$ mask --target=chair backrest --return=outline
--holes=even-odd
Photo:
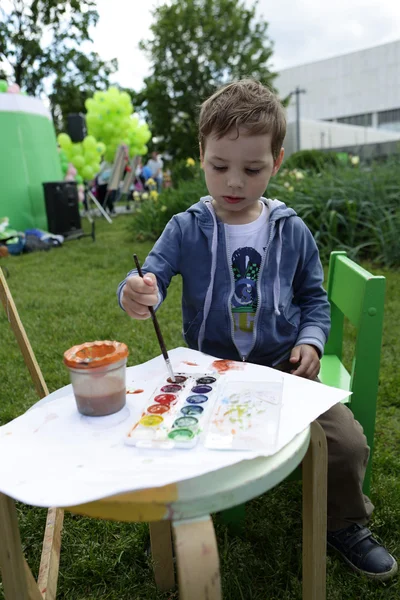
[[[372,453],[375,425],[375,421],[379,376],[384,311],[385,283],[384,276],[374,276],[347,257],[345,252],[332,252],[330,259],[327,289],[329,299],[331,306],[331,333],[325,349],[326,354],[333,354],[342,359],[344,317],[356,328],[356,344],[352,363],[350,388],[352,394],[350,407],[355,417],[362,425]],[[370,471],[365,477],[369,479]]]

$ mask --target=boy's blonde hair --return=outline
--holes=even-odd
[[[274,161],[278,158],[286,132],[286,116],[281,102],[273,92],[258,81],[251,79],[244,79],[227,84],[218,90],[201,105],[199,120],[199,138],[201,150],[204,154],[206,139],[212,133],[219,139],[225,135],[235,127],[239,136],[239,127],[244,127],[250,135],[271,133],[272,139],[271,144]]]

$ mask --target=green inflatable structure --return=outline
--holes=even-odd
[[[48,230],[48,226],[43,188],[43,182],[62,181],[63,177],[57,147],[56,137],[51,115],[41,100],[18,94],[0,93],[0,219],[8,216],[10,228],[21,231],[32,228]]]

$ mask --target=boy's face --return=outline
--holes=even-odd
[[[265,191],[272,175],[276,174],[282,162],[284,153],[283,148],[277,160],[273,159],[271,147],[271,134],[248,135],[245,129],[239,127],[239,137],[235,129],[219,140],[213,134],[207,138],[204,154],[200,150],[201,160],[205,175],[208,190],[213,199],[214,209],[221,220],[227,223],[236,224],[241,224],[253,221],[260,215],[259,199]]]

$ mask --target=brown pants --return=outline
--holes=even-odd
[[[354,523],[365,525],[372,513],[374,507],[368,497],[363,494],[362,487],[370,451],[361,426],[355,419],[350,409],[339,402],[317,419],[324,431],[327,439],[328,453],[328,499],[327,503],[328,523],[328,531],[334,531],[347,527]],[[293,369],[293,365],[284,363],[275,368],[287,372]]]

